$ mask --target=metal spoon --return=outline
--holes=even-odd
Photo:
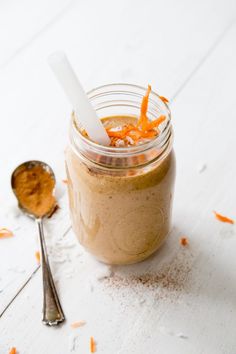
[[[43,162],[39,161],[29,161],[22,164],[15,169],[12,174],[11,179],[11,185],[14,193],[18,201],[18,205],[21,210],[27,215],[35,220],[38,227],[40,243],[41,251],[41,261],[43,281],[43,318],[42,320],[44,324],[51,326],[57,325],[65,320],[65,318],[58,296],[53,279],[50,268],[47,252],[43,229],[43,219],[51,215],[56,207],[56,203],[40,218],[31,211],[26,209],[20,204],[17,193],[15,189],[15,180],[19,172],[26,168],[30,169],[35,166],[41,166],[50,174],[55,182],[55,176],[50,166]]]

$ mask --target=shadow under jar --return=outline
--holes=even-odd
[[[74,232],[82,245],[100,261],[110,264],[128,264],[142,261],[156,251],[162,244],[170,231],[173,194],[175,177],[175,156],[172,148],[173,136],[169,110],[167,105],[152,91],[149,98],[148,115],[149,119],[153,120],[161,115],[165,115],[166,119],[160,127],[160,135],[149,141],[139,145],[127,147],[105,147],[92,142],[81,133],[83,128],[79,126],[72,114],[70,130],[70,142],[66,152],[66,161],[71,219]],[[145,95],[146,89],[138,86],[126,84],[112,84],[97,88],[89,92],[88,96],[99,117],[101,118],[116,116],[128,117],[139,117],[142,97]]]

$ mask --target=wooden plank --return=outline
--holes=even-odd
[[[39,272],[17,298],[9,309],[4,315],[0,324],[3,351],[7,351],[10,345],[16,345],[21,353],[52,353],[63,354],[69,351],[68,340],[75,333],[79,335],[75,352],[89,353],[89,338],[92,334],[98,342],[98,352],[108,354],[112,352],[120,354],[152,352],[156,353],[195,354],[233,354],[235,349],[235,337],[232,330],[236,325],[235,295],[235,258],[236,234],[234,226],[221,223],[214,218],[212,209],[232,217],[235,209],[236,192],[234,187],[236,167],[231,154],[235,149],[235,104],[234,95],[236,48],[235,44],[236,26],[234,26],[177,98],[172,107],[175,129],[175,143],[178,165],[178,170],[174,209],[174,227],[168,241],[156,256],[138,265],[124,268],[114,267],[110,285],[99,279],[98,271],[105,271],[84,253],[80,256],[72,254],[70,259],[74,269],[70,278],[66,277],[64,265],[58,266],[58,285],[62,301],[67,317],[67,323],[58,329],[45,328],[40,322],[41,298],[41,281]],[[176,272],[180,278],[180,287],[160,287],[154,290],[116,282],[117,273],[127,277],[131,274],[162,268],[166,262],[170,267],[170,272]],[[72,332],[69,325],[77,320],[87,320],[87,325]],[[188,236],[190,244],[188,249],[184,249],[179,246],[178,239],[183,234]],[[204,172],[198,173],[199,166],[203,162],[208,166]],[[68,239],[74,236],[69,232]]]
[[[1,2],[0,7],[0,44],[1,48],[0,67],[7,65],[12,60],[25,48],[30,45],[32,41],[57,20],[62,15],[63,15],[71,4],[71,0],[52,0],[49,2],[46,0],[41,0],[40,2],[27,0],[23,0],[20,2],[16,0],[10,0],[6,2]]]

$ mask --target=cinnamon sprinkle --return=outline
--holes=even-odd
[[[159,270],[155,271],[153,270],[145,273],[137,274],[130,274],[116,273],[112,276],[105,279],[103,281],[106,286],[110,286],[114,288],[120,289],[125,288],[132,288],[136,292],[140,288],[145,288],[155,293],[157,297],[162,298],[166,296],[169,297],[171,293],[175,293],[180,291],[185,288],[188,276],[191,270],[191,261],[192,255],[189,251],[186,253],[184,247],[181,252],[174,257],[169,263],[163,265]]]

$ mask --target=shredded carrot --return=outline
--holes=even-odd
[[[214,211],[214,212],[216,219],[217,219],[222,222],[231,223],[229,224],[234,224],[234,220],[220,214]]]
[[[166,117],[163,115],[160,116],[160,117],[149,123],[149,125],[150,129],[157,128],[158,128],[161,123],[165,121]]]
[[[148,85],[148,88],[145,95],[142,100],[140,112],[140,117],[138,122],[138,126],[144,131],[147,130],[148,121],[147,114],[148,106],[149,96],[151,91],[151,87],[152,86]]]
[[[181,237],[179,241],[182,246],[187,246],[189,243],[187,238],[186,237],[182,237],[182,239]]]
[[[170,101],[168,99],[163,96],[159,96],[159,97],[164,103],[168,103]]]
[[[0,239],[3,238],[7,238],[15,236],[13,234],[13,232],[6,228],[0,228]]]
[[[9,354],[16,354],[17,352],[15,347],[12,347],[10,350]]]
[[[157,135],[157,132],[154,130],[149,130],[151,131],[142,132],[142,137],[145,138],[151,138]]]
[[[40,252],[38,251],[35,252],[35,257],[38,264],[40,264]]]
[[[95,353],[96,351],[96,344],[93,337],[90,337],[90,351],[91,353]]]
[[[121,139],[125,137],[126,133],[126,131],[127,130],[123,129],[119,131],[112,131],[108,130],[107,132],[108,132],[109,137],[114,137],[121,138]]]
[[[73,323],[69,326],[74,329],[77,328],[84,326],[86,323],[85,321],[78,321]]]
[[[151,91],[151,87],[149,84],[145,96],[143,96],[140,111],[140,116],[138,120],[136,125],[132,124],[127,124],[123,126],[121,130],[114,130],[112,126],[105,127],[108,135],[111,139],[111,146],[115,146],[118,142],[117,139],[123,140],[126,144],[131,142],[126,138],[131,138],[134,144],[138,142],[141,138],[152,138],[159,135],[160,131],[158,128],[162,122],[164,122],[166,118],[163,114],[158,118],[152,121],[149,120],[147,116],[149,97]],[[159,97],[167,102],[168,100],[161,96]]]
[[[128,132],[128,133],[127,135],[135,141],[139,140],[142,136],[142,131],[141,133],[138,129],[137,131],[135,130],[133,131]]]
[[[68,179],[64,179],[61,181],[65,184],[68,184]]]
[[[151,85],[148,85],[148,86],[145,96],[143,98],[141,106],[141,114],[146,115],[147,113],[148,105],[148,101],[151,90]]]

